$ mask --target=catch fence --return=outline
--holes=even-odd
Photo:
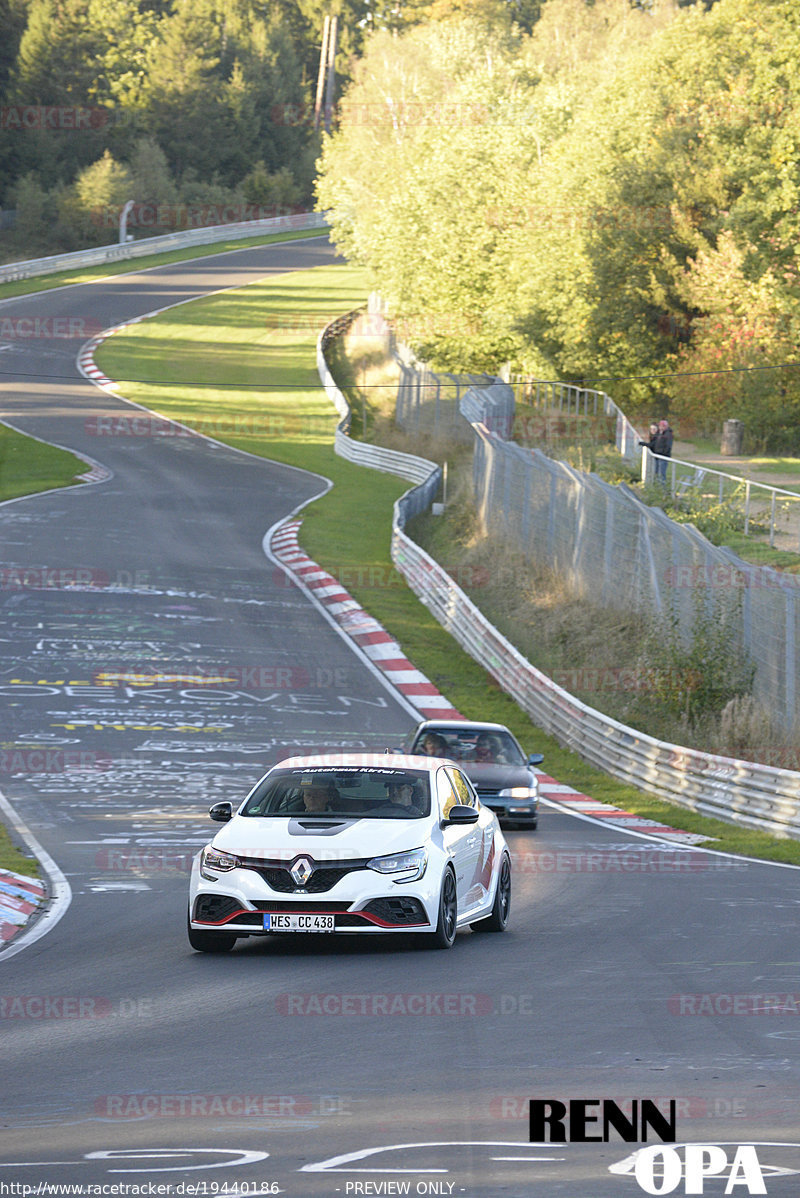
[[[755,669],[753,694],[787,735],[795,733],[800,682],[800,580],[795,575],[746,563],[729,549],[715,546],[692,525],[673,522],[657,507],[646,506],[626,484],[615,485],[507,440],[513,422],[514,390],[495,379],[489,388],[484,383],[467,391],[456,415],[452,407],[439,410],[439,426],[456,430],[462,440],[468,427],[474,443],[473,482],[475,500],[484,529],[493,538],[564,578],[574,593],[595,604],[625,612],[636,611],[669,629],[675,621],[688,646],[702,625],[724,629],[729,659],[752,663]],[[408,396],[423,396],[412,409],[413,421],[435,393],[436,377],[426,367],[418,385],[405,378],[398,393],[397,421],[407,429]],[[606,415],[605,395],[563,386],[563,402],[601,408]],[[504,393],[501,421],[486,406],[483,395]],[[618,422],[628,446],[633,438],[621,413]],[[553,384],[547,384],[547,404],[554,402]],[[477,420],[476,403],[483,408],[484,420]]]
[[[391,558],[416,594],[453,636],[542,729],[600,769],[635,786],[702,813],[800,839],[800,771],[777,766],[755,764],[661,742],[624,725],[579,701],[537,669],[489,622],[444,569],[407,535],[405,528],[408,519],[428,509],[437,490],[440,472],[434,463],[392,451],[392,466],[382,449],[349,440],[345,433],[347,402],[328,371],[321,337],[318,346],[318,366],[325,390],[343,418],[336,433],[336,452],[352,460],[420,482],[394,504]],[[485,426],[492,406],[482,406],[481,393],[473,392],[464,404],[480,445],[499,440]]]

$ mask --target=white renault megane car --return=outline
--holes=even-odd
[[[344,753],[291,758],[278,763],[260,780],[234,814],[231,803],[216,803],[210,810],[211,818],[225,825],[193,861],[187,929],[192,948],[206,953],[231,950],[237,938],[292,933],[424,933],[428,943],[441,948],[452,947],[458,928],[503,932],[508,924],[511,898],[511,865],[509,852],[495,815],[481,803],[470,781],[456,763],[416,756]]]

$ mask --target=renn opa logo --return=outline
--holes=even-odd
[[[652,1099],[632,1099],[625,1109],[611,1099],[575,1099],[568,1102],[532,1099],[529,1103],[530,1141],[538,1143],[608,1143],[612,1138],[612,1131],[625,1143],[647,1143],[649,1132],[662,1143],[638,1151],[612,1171],[633,1173],[641,1189],[648,1195],[668,1195],[678,1191],[682,1183],[684,1195],[703,1195],[705,1179],[726,1180],[724,1195],[739,1194],[763,1195],[767,1193],[755,1145],[737,1145],[731,1162],[723,1146],[713,1144],[685,1144],[674,1147],[676,1140],[676,1099],[670,1100],[667,1116]]]

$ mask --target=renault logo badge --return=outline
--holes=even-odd
[[[291,876],[297,886],[301,887],[305,886],[314,871],[314,867],[311,861],[306,858],[300,858],[295,862],[290,871]]]

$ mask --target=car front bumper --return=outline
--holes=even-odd
[[[439,874],[428,867],[422,878],[413,882],[396,881],[367,869],[349,873],[328,890],[318,894],[297,891],[286,893],[273,891],[255,870],[242,868],[221,872],[214,883],[200,875],[198,856],[193,865],[189,915],[192,928],[244,936],[280,935],[285,933],[266,929],[265,914],[334,915],[335,933],[433,932],[437,924],[441,881]]]
[[[538,800],[516,800],[502,797],[495,794],[483,794],[479,793],[480,802],[494,812],[498,819],[522,823],[528,823],[535,826],[538,820]]]

